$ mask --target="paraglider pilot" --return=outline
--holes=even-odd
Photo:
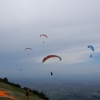
[[[51,75],[53,75],[53,72],[51,72]]]
[[[30,89],[27,89],[25,94],[26,96],[26,100],[28,100],[30,91],[28,90]]]

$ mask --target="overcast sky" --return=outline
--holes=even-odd
[[[100,72],[100,17],[100,0],[0,0],[0,55],[0,77],[7,77],[14,76],[15,78],[18,77],[34,76],[38,77],[50,75],[50,72],[53,71],[56,75],[71,74],[99,74]],[[59,56],[63,59],[62,60],[61,62],[58,58],[51,58],[46,61],[42,64],[42,59],[46,56],[52,54],[54,54]],[[89,48],[86,47],[90,45],[94,46],[94,52]],[[47,38],[43,36],[41,38],[40,35],[42,34],[46,34]],[[25,48],[31,48],[34,50],[25,50]],[[89,56],[92,54],[92,57]],[[22,71],[20,70],[18,69],[22,69]]]

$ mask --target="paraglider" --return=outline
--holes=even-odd
[[[86,46],[89,48],[93,51],[94,51],[94,47],[91,45]],[[92,57],[92,55],[89,56]]]
[[[50,72],[51,75],[53,75],[53,72]]]
[[[47,38],[47,35],[43,34],[41,34],[40,37],[43,36]],[[44,44],[44,41],[43,42]]]
[[[88,45],[88,49],[89,48],[93,51],[94,51],[94,47],[92,45]]]
[[[17,70],[21,73],[22,71],[22,69]]]
[[[19,69],[19,71],[22,71],[22,69]]]
[[[43,34],[41,34],[40,37],[43,36],[45,36],[47,39],[47,35]]]
[[[43,63],[48,59],[54,57],[60,58],[59,59],[61,62],[62,58],[60,56],[54,55],[49,55],[45,57],[44,57],[42,61]],[[53,72],[50,72],[51,75],[53,75]]]
[[[32,48],[25,48],[25,50],[30,49],[28,50],[32,50]],[[29,53],[28,54],[29,56]]]
[[[25,48],[25,50],[29,49],[32,50],[32,48]]]
[[[44,57],[42,61],[43,63],[48,59],[54,57],[58,57],[61,62],[62,58],[60,56],[54,55],[49,55],[45,57]]]

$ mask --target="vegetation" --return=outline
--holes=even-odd
[[[19,97],[21,98],[19,100],[25,99],[25,91],[28,89],[30,89],[30,98],[37,97],[34,99],[36,100],[42,100],[42,99],[45,100],[49,100],[43,92],[40,92],[39,94],[39,92],[35,90],[31,90],[31,89],[27,87],[21,88],[22,87],[18,84],[13,83],[9,82],[7,78],[5,77],[6,78],[1,79],[3,78],[0,78],[0,89],[2,89],[9,90],[11,94],[18,98]],[[1,99],[0,97],[0,100],[10,100],[8,99],[1,98],[3,99]],[[33,96],[34,97],[32,97],[32,96]],[[36,99],[37,98],[39,99]],[[40,98],[41,98],[41,99],[40,99]]]

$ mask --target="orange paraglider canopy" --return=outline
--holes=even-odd
[[[45,36],[47,39],[47,35],[43,34],[41,34],[40,37],[43,36]]]
[[[58,57],[61,62],[62,58],[60,56],[54,55],[49,55],[45,57],[44,57],[42,61],[43,63],[48,59],[54,57]]]

